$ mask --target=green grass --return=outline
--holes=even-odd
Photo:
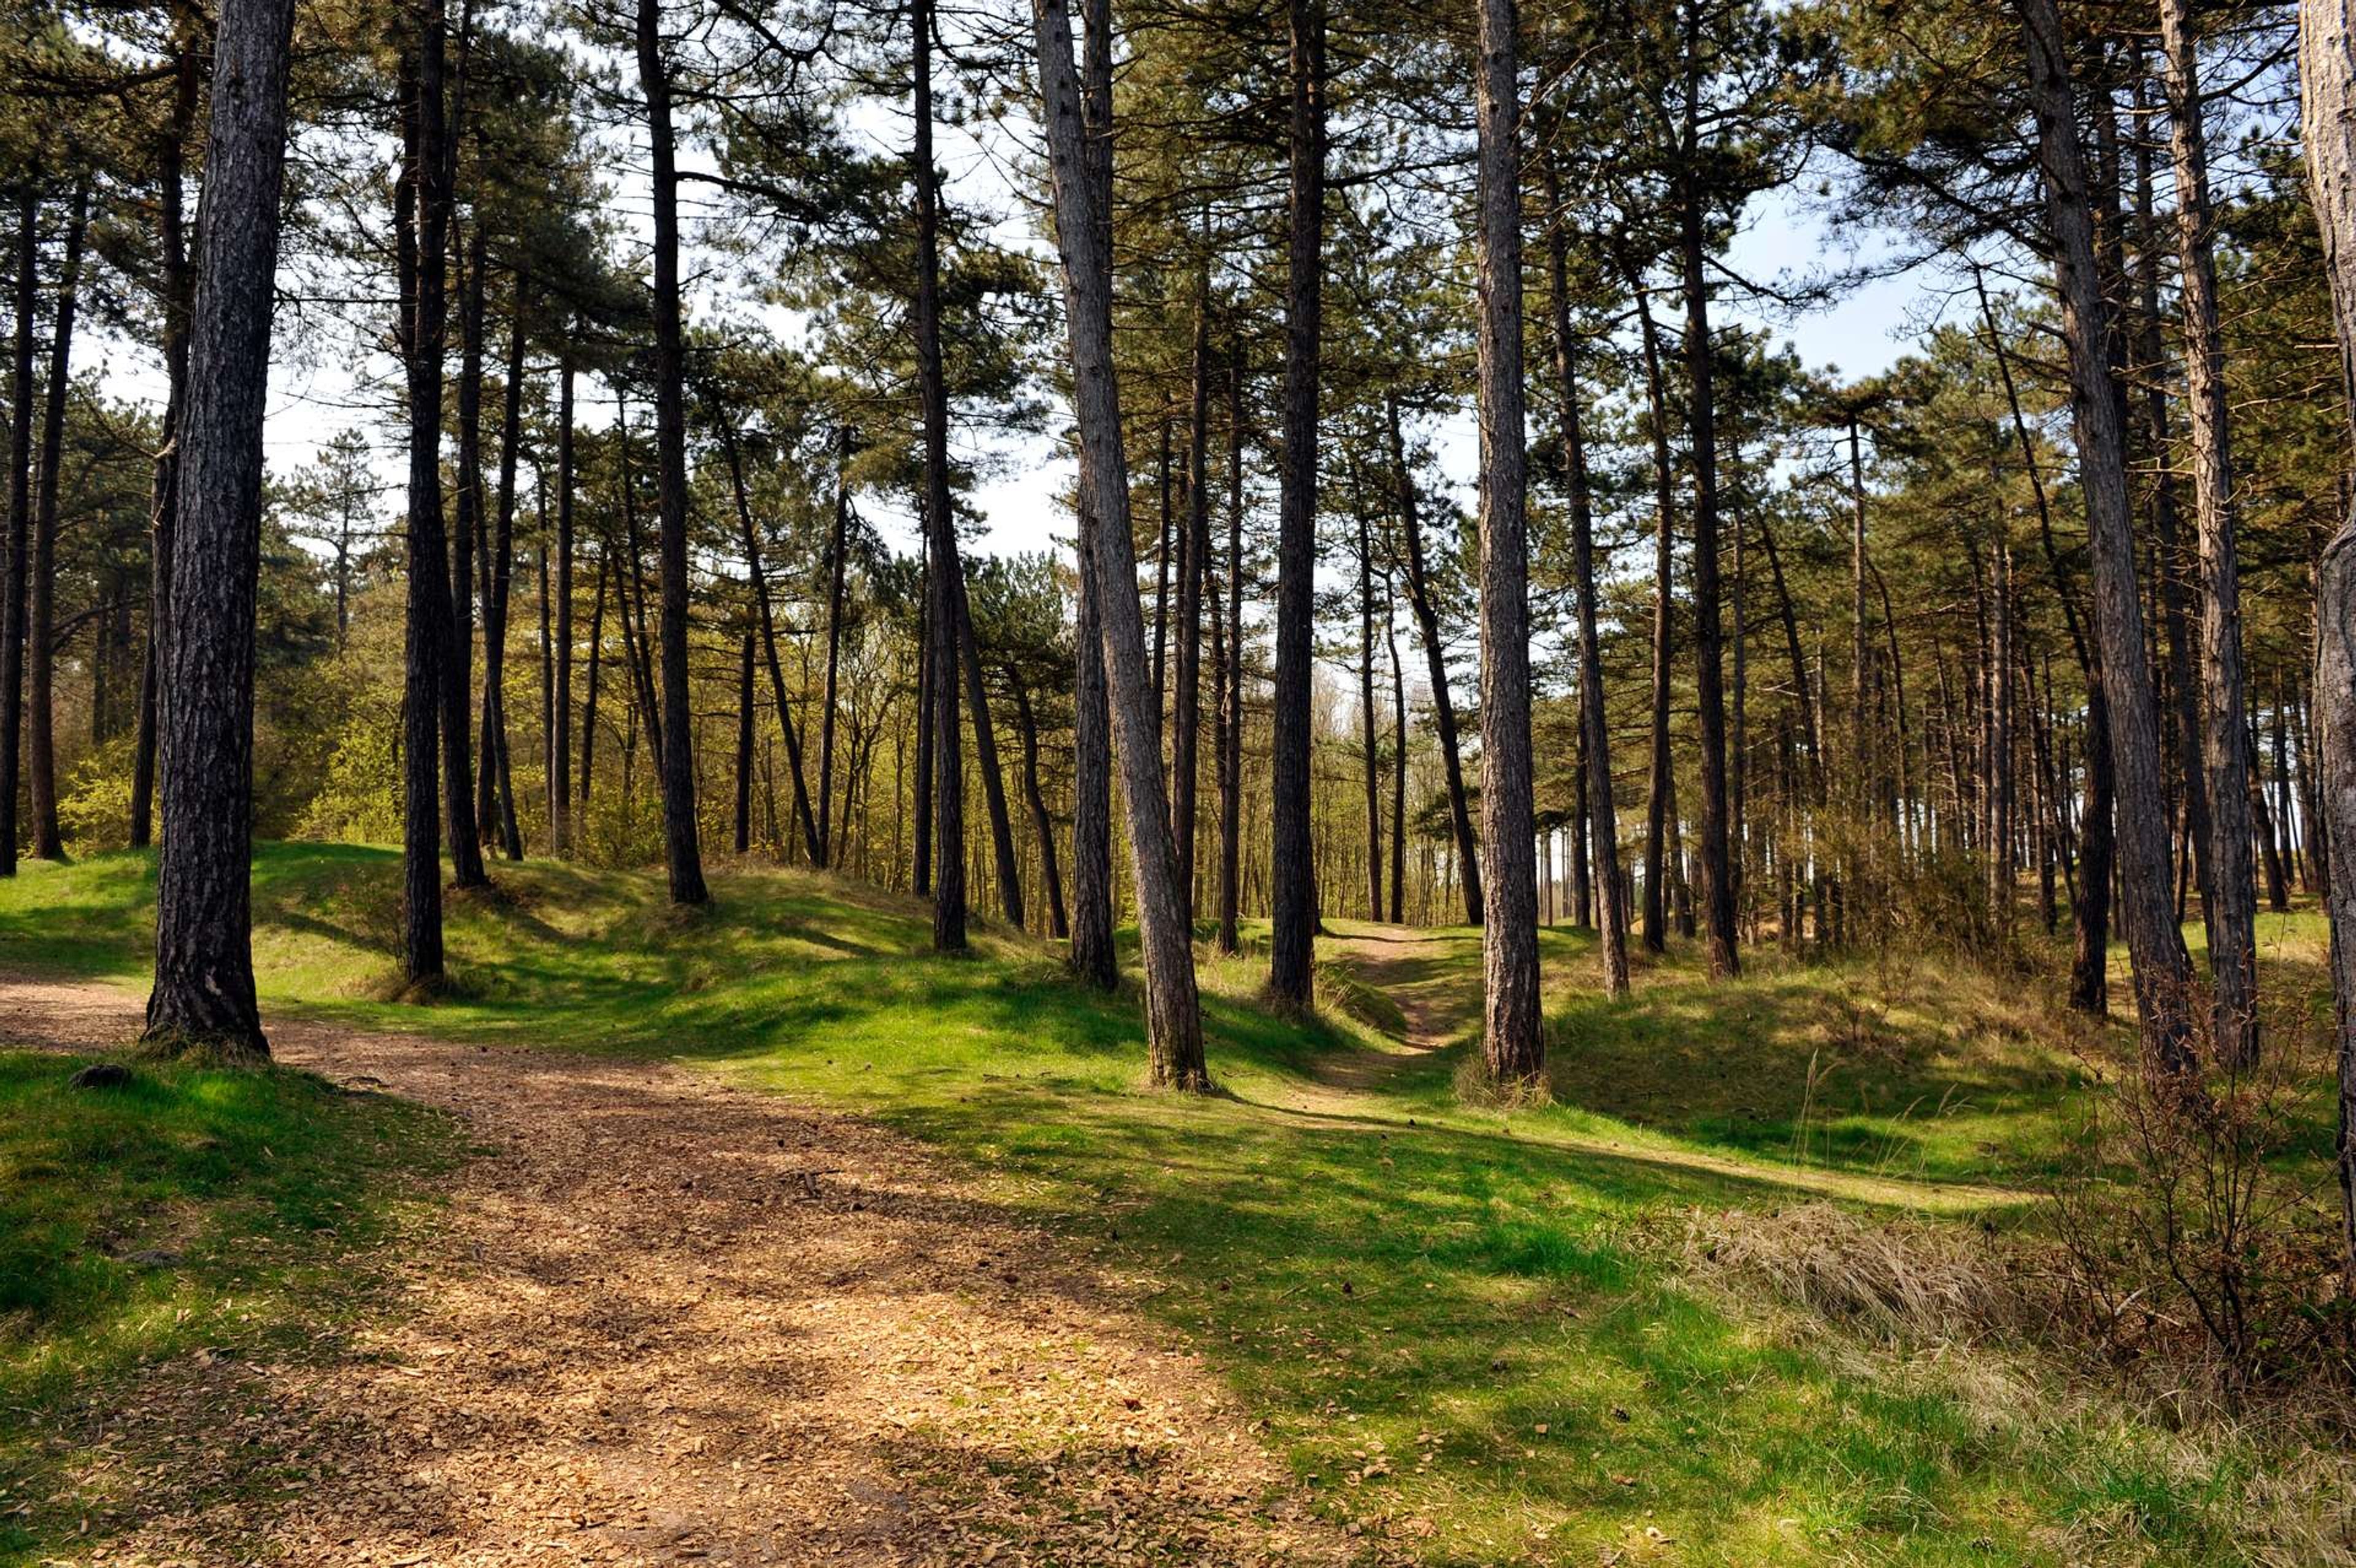
[[[369,1262],[409,1216],[418,1178],[448,1159],[455,1144],[440,1119],[383,1096],[349,1094],[309,1074],[140,1064],[123,1086],[77,1089],[67,1082],[85,1060],[42,1052],[0,1050],[0,1563],[30,1563],[68,1538],[153,1499],[154,1484],[137,1479],[151,1435],[125,1413],[123,1394],[140,1368],[207,1349],[248,1359],[318,1353],[375,1287]],[[259,1484],[260,1472],[215,1477],[223,1485]]]
[[[1687,1212],[1831,1197],[1861,1211],[2002,1215],[2022,1204],[2071,1115],[2071,1067],[2034,999],[1924,964],[1903,976],[1764,963],[1737,986],[1705,987],[1686,957],[1650,966],[1627,1004],[1591,997],[1591,947],[1571,933],[1547,934],[1558,1104],[1507,1113],[1465,1105],[1453,1091],[1461,1052],[1401,1053],[1399,997],[1461,998],[1478,938],[1452,933],[1413,970],[1359,976],[1323,1021],[1280,1023],[1258,1007],[1253,963],[1204,966],[1215,1098],[1194,1102],[1146,1093],[1134,1003],[1076,991],[1045,947],[986,928],[976,955],[933,957],[922,906],[841,881],[776,870],[721,870],[710,912],[669,911],[659,878],[534,864],[497,867],[500,893],[452,905],[453,995],[424,1008],[391,1001],[397,858],[382,849],[265,846],[255,868],[256,941],[264,1007],[451,1035],[692,1060],[751,1083],[865,1111],[993,1175],[996,1200],[1145,1283],[1145,1301],[1255,1405],[1303,1482],[1351,1517],[1387,1520],[1440,1563],[1647,1561],[1941,1563],[2238,1563],[2270,1525],[2253,1494],[2271,1453],[2231,1433],[2194,1444],[2036,1363],[1984,1351],[1914,1361],[1687,1276],[1678,1257]],[[119,855],[28,871],[0,895],[0,964],[135,978],[144,961],[147,863]]]

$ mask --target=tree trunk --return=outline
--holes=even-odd
[[[1528,645],[1526,493],[1519,170],[1519,112],[1515,0],[1481,0],[1478,10],[1479,308],[1477,336],[1481,466],[1480,571],[1482,779],[1481,846],[1483,868],[1484,1067],[1493,1083],[1537,1086],[1545,1072],[1545,1046],[1537,945]]]
[[[1730,978],[1740,969],[1730,848],[1720,609],[1714,391],[1715,358],[1708,315],[1704,222],[1698,190],[1689,183],[1679,208],[1686,315],[1685,343],[1693,476],[1694,587],[1701,805],[1699,817],[1700,914],[1713,978]],[[1700,95],[1697,81],[1688,77],[1686,140],[1697,157]]]
[[[1448,683],[1444,648],[1422,549],[1417,493],[1406,457],[1396,396],[1387,398],[1386,408],[1390,451],[1407,557],[1409,599],[1427,656],[1427,668],[1462,877],[1467,924],[1482,924],[1484,901],[1480,869],[1462,773],[1456,720]]]
[[[488,887],[489,880],[473,816],[474,768],[470,735],[476,540],[481,522],[482,489],[480,445],[485,239],[479,220],[472,231],[460,291],[461,365],[457,392],[457,489],[455,517],[448,540],[449,618],[444,668],[444,701],[441,720],[445,827],[455,884],[463,888]],[[442,184],[448,190],[454,150],[444,145]]]
[[[734,782],[735,785],[733,848],[740,858],[750,852],[755,723],[755,638],[749,616],[740,633]]]
[[[1360,618],[1360,716],[1368,902],[1367,919],[1379,922],[1383,917],[1383,869],[1379,743],[1375,709],[1374,610],[1371,531],[1365,507],[1360,502],[1353,506],[1357,514]]]
[[[2106,354],[2106,318],[2095,248],[2086,166],[2078,134],[2064,34],[2055,0],[2016,0],[2027,37],[2031,83],[2072,390],[2072,410],[2086,508],[2117,802],[2116,827],[2122,883],[2121,914],[2130,949],[2142,1032],[2150,1061],[2171,1072],[2187,1062],[2185,987],[2188,965],[2172,912],[2155,699],[2146,656],[2115,382]]]
[[[649,133],[653,219],[653,302],[659,515],[663,726],[660,752],[666,852],[671,901],[698,906],[710,901],[701,864],[689,667],[688,505],[677,182],[670,92],[659,29],[660,0],[637,0],[636,44]]]
[[[590,827],[595,752],[597,713],[602,673],[605,663],[605,615],[612,569],[612,547],[609,539],[600,542],[597,576],[594,583],[588,645],[586,689],[582,711],[580,759],[577,798],[580,807],[579,825],[584,831]],[[508,832],[513,834],[512,789],[503,776],[502,790],[508,804]],[[501,764],[503,775],[506,766],[504,740]]]
[[[1082,448],[1084,560],[1098,587],[1104,667],[1111,687],[1128,805],[1143,965],[1151,1076],[1155,1084],[1198,1092],[1209,1089],[1191,943],[1168,826],[1142,625],[1134,591],[1136,577],[1112,337],[1109,169],[1098,165],[1087,145],[1093,132],[1110,155],[1109,5],[1092,5],[1089,96],[1104,115],[1092,125],[1085,121],[1064,0],[1033,0],[1057,241],[1066,288],[1066,310]]]
[[[980,654],[969,606],[969,599],[960,566],[951,580],[955,593],[956,633],[965,677],[967,702],[974,732],[976,769],[981,776],[986,808],[991,827],[993,851],[1003,913],[1010,923],[1018,930],[1025,926],[1025,913],[1003,773],[983,679]]]
[[[403,705],[403,971],[411,985],[437,980],[444,973],[441,850],[441,738],[447,690],[450,601],[440,455],[446,323],[446,238],[450,209],[443,142],[446,133],[444,79],[445,16],[442,0],[422,0],[413,16],[413,54],[403,54],[401,70],[403,157],[396,198],[409,443],[406,541],[408,575]]]
[[[1023,784],[1039,848],[1042,874],[1047,895],[1050,935],[1060,940],[1068,937],[1069,928],[1057,856],[1053,818],[1045,802],[1039,775],[1037,727],[1027,689],[1019,671],[1011,668],[1005,673],[1013,694],[1023,753]]]
[[[1564,448],[1564,477],[1571,526],[1571,572],[1579,632],[1579,693],[1583,809],[1581,846],[1592,848],[1579,856],[1580,922],[1586,920],[1590,880],[1596,899],[1601,952],[1607,993],[1617,997],[1629,990],[1625,910],[1621,899],[1616,817],[1602,679],[1593,549],[1592,506],[1569,309],[1568,236],[1559,216],[1548,226],[1548,264],[1559,415]],[[1542,161],[1549,209],[1558,214],[1564,209],[1556,165],[1549,156]],[[1590,877],[1589,853],[1601,869]]]
[[[1228,644],[1223,671],[1218,773],[1220,832],[1219,915],[1215,951],[1228,955],[1239,953],[1241,770],[1245,652],[1242,536],[1244,499],[1243,347],[1239,337],[1231,341],[1227,358],[1228,481],[1226,589],[1227,599]]]
[[[190,315],[188,390],[180,430],[180,475],[187,481],[175,531],[173,633],[166,643],[164,688],[176,695],[164,719],[162,809],[171,827],[158,859],[155,985],[147,1006],[145,1040],[163,1049],[194,1048],[233,1056],[267,1054],[254,992],[251,949],[252,709],[264,420],[286,131],[286,78],[293,15],[291,0],[220,0],[214,36],[215,80],[243,91],[216,91],[211,99],[201,263]]]
[[[1290,111],[1287,296],[1272,745],[1272,823],[1270,991],[1280,1003],[1306,1008],[1312,997],[1313,935],[1318,915],[1312,821],[1312,644],[1325,152],[1325,15],[1323,0],[1288,0]]]
[[[1200,679],[1204,585],[1207,575],[1209,498],[1207,460],[1211,365],[1210,360],[1208,267],[1198,277],[1194,336],[1184,547],[1180,553],[1183,568],[1178,592],[1175,709],[1172,740],[1173,833],[1190,931],[1194,912],[1195,855],[1201,700]]]
[[[2210,955],[2214,991],[2215,1050],[2228,1067],[2247,1068],[2259,1052],[2247,738],[2228,403],[2219,320],[2201,97],[2186,0],[2160,0],[2159,8],[2178,204],[2177,219],[2195,497],[2200,544],[2202,748],[2211,840],[2208,857],[2211,891]]]
[[[184,423],[195,272],[187,261],[183,206],[186,156],[200,97],[205,57],[199,54],[200,21],[192,0],[176,0],[171,8],[174,47],[173,107],[157,138],[158,244],[162,279],[158,320],[167,385],[161,443],[155,460],[151,493],[149,630],[139,689],[127,843],[136,849],[151,843],[161,688],[166,671],[180,459],[179,434]]]
[[[0,876],[14,876],[17,870],[21,725],[24,703],[27,591],[29,560],[34,427],[38,197],[29,176],[19,190],[15,350],[9,467],[9,505],[4,574],[0,574]]]
[[[914,793],[916,805],[912,856],[912,887],[918,897],[930,898],[932,891],[932,826],[935,650],[934,622],[932,609],[929,530],[923,533],[922,558],[926,563],[920,571],[918,592],[916,701]]]
[[[561,859],[575,852],[571,816],[572,692],[573,587],[575,549],[574,500],[577,475],[575,407],[576,371],[568,332],[560,363],[557,415],[557,497],[553,599],[550,610],[554,624],[551,650],[553,685],[547,750],[546,795],[553,852]],[[627,441],[626,426],[617,416],[618,440]]]
[[[966,880],[963,806],[964,784],[958,718],[959,612],[962,584],[954,516],[948,481],[947,401],[941,355],[938,291],[938,194],[932,152],[932,0],[916,0],[911,11],[915,136],[912,156],[916,195],[917,271],[914,321],[922,421],[925,528],[930,541],[930,591],[935,836],[934,946],[937,951],[961,951],[967,946]],[[977,710],[976,730],[984,722]]]
[[[489,842],[496,828],[510,862],[522,859],[522,847],[515,813],[505,707],[504,676],[512,568],[517,468],[521,431],[521,389],[525,347],[524,304],[529,291],[526,274],[519,269],[514,278],[509,342],[506,368],[494,535],[484,568],[487,580],[484,603],[485,672],[482,756],[477,792],[477,827],[482,840]],[[586,802],[587,764],[584,748],[584,798]]]
[[[1109,991],[1118,981],[1112,886],[1110,717],[1098,604],[1098,580],[1088,543],[1096,529],[1084,518],[1080,528],[1076,627],[1073,899],[1068,961],[1072,972],[1087,984]]]
[[[1655,488],[1656,532],[1650,736],[1651,749],[1644,875],[1642,941],[1648,952],[1665,952],[1667,933],[1666,844],[1674,782],[1669,729],[1674,637],[1674,487],[1667,432],[1667,413],[1657,332],[1650,309],[1648,294],[1640,283],[1633,284],[1643,345]],[[1805,684],[1795,653],[1795,678]]]
[[[806,789],[800,733],[795,722],[783,674],[758,530],[750,507],[740,448],[734,424],[724,411],[714,411],[714,421],[720,432],[758,625],[774,703],[786,743],[794,813],[813,866],[823,868],[827,862],[826,839]]]
[[[831,864],[831,799],[841,644],[845,596],[846,562],[851,507],[848,471],[853,438],[850,425],[844,424],[838,430],[837,489],[828,554],[829,589],[827,624],[827,656],[821,710],[817,812],[817,851],[812,859],[820,869]]]
[[[1391,805],[1389,923],[1404,923],[1406,809],[1408,739],[1408,712],[1402,665],[1398,651],[1395,615],[1396,606],[1389,573],[1385,573],[1385,635],[1391,676],[1393,705],[1393,770]]]
[[[58,809],[54,745],[54,600],[66,403],[70,391],[70,356],[83,248],[88,224],[89,187],[86,176],[76,187],[66,231],[63,264],[57,286],[58,307],[49,363],[42,437],[40,477],[30,547],[27,655],[29,668],[27,750],[34,856],[60,862],[64,855]]]

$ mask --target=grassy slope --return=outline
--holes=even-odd
[[[68,1086],[78,1060],[47,1053],[0,1051],[0,1564],[31,1561],[84,1530],[152,1488],[135,1474],[151,1458],[134,1424],[116,1425],[108,1411],[140,1366],[209,1348],[249,1359],[316,1353],[379,1283],[363,1264],[406,1218],[416,1176],[434,1168],[453,1148],[449,1128],[419,1109],[375,1095],[350,1095],[310,1075],[140,1066],[128,1085],[97,1090]],[[258,1475],[224,1478],[224,1484],[268,1484]]]
[[[388,1002],[397,859],[378,849],[288,845],[266,848],[255,870],[257,945],[264,1004],[390,1027],[693,1059],[766,1084],[865,1109],[999,1173],[1001,1199],[1146,1282],[1151,1302],[1258,1405],[1301,1473],[1360,1516],[1388,1515],[1446,1562],[1595,1562],[1600,1547],[1685,1562],[2233,1562],[2254,1454],[2202,1455],[2103,1405],[2026,1396],[2039,1374],[1977,1357],[1933,1366],[1862,1351],[1691,1285],[1670,1260],[1682,1211],[1829,1194],[1866,1207],[2004,1211],[2019,1191],[1947,1184],[2027,1182],[2067,1122],[2069,1062],[2027,1039],[2018,1000],[1934,972],[1840,977],[1791,969],[1707,992],[1676,964],[1650,971],[1636,1000],[1616,1008],[1584,996],[1590,955],[1569,934],[1549,934],[1564,1105],[1503,1115],[1459,1106],[1449,1054],[1368,1064],[1380,1033],[1353,1021],[1280,1026],[1252,1007],[1250,965],[1209,965],[1205,980],[1220,1099],[1186,1103],[1142,1093],[1134,1008],[1073,990],[1043,948],[1000,936],[963,961],[930,957],[919,906],[844,883],[772,870],[716,875],[714,912],[680,916],[664,907],[659,880],[537,864],[498,868],[501,894],[453,906],[449,938],[458,996],[425,1009]],[[0,963],[134,979],[143,960],[148,866],[123,855],[29,871],[0,894]],[[1452,984],[1445,944],[1424,984]],[[1387,1005],[1363,996],[1352,1010],[1383,1023]]]

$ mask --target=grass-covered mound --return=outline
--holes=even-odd
[[[499,891],[451,906],[452,992],[427,1008],[391,1001],[398,858],[377,849],[276,845],[256,865],[256,942],[265,1008],[549,1047],[672,1056],[884,1118],[997,1175],[1003,1197],[1100,1257],[1252,1401],[1307,1484],[1445,1562],[1908,1563],[2248,1562],[2254,1543],[2286,1561],[2315,1561],[2337,1518],[2315,1483],[2281,1484],[2282,1453],[2254,1434],[2180,1435],[2024,1351],[1988,1342],[1925,1347],[1852,1334],[1711,1265],[1692,1238],[1811,1202],[1959,1235],[2023,1219],[2074,1112],[2073,1059],[2035,999],[1923,961],[1901,977],[1766,962],[1739,986],[1710,987],[1683,961],[1649,967],[1628,1004],[1591,997],[1591,948],[1568,933],[1545,947],[1557,1027],[1556,1104],[1505,1113],[1467,1107],[1454,1091],[1459,1052],[1403,1049],[1408,1019],[1444,1024],[1478,965],[1471,933],[1364,965],[1325,1021],[1279,1022],[1257,1006],[1259,968],[1247,961],[1205,966],[1211,1065],[1223,1093],[1205,1102],[1147,1093],[1135,1006],[1070,987],[1045,945],[987,930],[972,956],[935,958],[922,904],[828,878],[761,869],[719,872],[710,911],[671,912],[659,878],[535,864],[495,867]],[[135,976],[145,923],[146,862],[105,856],[66,869],[37,868],[0,895],[0,964]]]
[[[428,1114],[380,1096],[349,1093],[309,1074],[134,1063],[125,1079],[75,1084],[88,1060],[27,1051],[0,1051],[0,1563],[32,1560],[90,1527],[92,1509],[137,1509],[155,1485],[145,1472],[172,1456],[149,1451],[128,1391],[143,1368],[183,1357],[273,1358],[310,1354],[327,1343],[382,1283],[369,1264],[409,1213],[418,1179],[449,1157],[451,1130]],[[223,1467],[223,1484],[266,1484],[267,1477]]]

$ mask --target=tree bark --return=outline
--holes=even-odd
[[[572,691],[573,590],[575,547],[574,504],[577,473],[575,413],[576,369],[569,339],[561,352],[557,411],[557,496],[552,645],[553,693],[547,747],[546,795],[553,852],[559,859],[571,857],[575,850],[571,815]],[[617,418],[618,440],[626,441],[626,426]]]
[[[820,869],[831,864],[831,801],[841,643],[845,599],[846,562],[851,507],[848,470],[853,438],[851,427],[847,423],[838,429],[837,490],[828,555],[829,583],[826,668],[821,709],[817,812],[817,851],[812,859]]]
[[[970,611],[969,597],[960,567],[952,580],[955,594],[956,635],[965,677],[967,703],[974,731],[976,770],[980,773],[986,810],[991,822],[994,859],[1003,914],[1018,931],[1025,926],[1025,912],[1003,773],[983,680],[980,653]]]
[[[1220,834],[1219,910],[1215,951],[1226,955],[1239,953],[1241,810],[1241,761],[1245,641],[1243,621],[1243,549],[1244,472],[1243,350],[1240,338],[1231,339],[1227,358],[1228,488],[1226,578],[1227,643],[1221,677],[1218,774]]]
[[[2189,968],[2173,916],[2155,700],[2146,654],[2115,389],[2106,350],[2107,322],[2095,248],[2086,165],[2079,139],[2065,37],[2055,0],[2015,0],[2026,34],[2034,109],[2072,390],[2072,409],[2085,500],[2117,803],[2116,829],[2122,887],[2120,912],[2130,948],[2142,1034],[2150,1061],[2171,1072],[2187,1063],[2186,987]]]
[[[199,53],[200,19],[192,0],[176,0],[171,8],[174,48],[173,108],[157,139],[158,246],[162,276],[158,316],[167,388],[161,443],[155,460],[151,490],[149,630],[141,678],[134,742],[127,843],[134,848],[148,847],[152,837],[161,688],[166,670],[180,453],[196,274],[187,259],[183,207],[186,155],[200,98],[205,57]]]
[[[18,190],[18,242],[9,463],[7,536],[0,581],[0,877],[16,874],[19,829],[18,814],[27,634],[25,619],[29,558],[34,430],[38,199],[37,187],[28,176]]]
[[[755,731],[755,635],[749,617],[741,633],[738,690],[738,726],[736,741],[734,851],[740,857],[748,853],[750,848],[753,763]]]
[[[934,950],[961,951],[968,945],[963,805],[964,784],[958,718],[959,613],[963,582],[948,478],[947,400],[941,354],[938,291],[938,192],[932,154],[932,0],[916,0],[911,11],[915,135],[912,157],[916,187],[917,267],[914,322],[922,419],[924,521],[930,543],[930,590],[935,837]]]
[[[441,723],[446,834],[455,885],[464,888],[488,887],[489,880],[473,816],[474,766],[470,738],[475,573],[474,551],[482,512],[480,432],[485,239],[479,220],[471,231],[460,292],[461,362],[457,393],[457,491],[455,521],[449,531],[447,581],[449,598]],[[445,145],[440,184],[448,192],[455,150]]]
[[[482,841],[490,843],[495,828],[511,862],[522,859],[522,847],[515,812],[504,703],[504,677],[513,556],[513,528],[521,421],[521,387],[524,365],[526,274],[519,269],[514,277],[509,340],[505,378],[494,535],[484,565],[487,582],[484,602],[485,674],[482,755],[477,782],[477,828]],[[584,752],[584,798],[585,805],[587,768]]]
[[[1306,1008],[1313,995],[1313,938],[1318,914],[1312,821],[1312,665],[1316,518],[1325,149],[1325,15],[1323,0],[1288,0],[1290,97],[1287,295],[1273,709],[1270,992],[1282,1004]]]
[[[1529,692],[1526,441],[1516,23],[1515,0],[1481,0],[1478,10],[1479,311],[1476,336],[1482,484],[1479,541],[1481,599],[1482,854],[1483,869],[1484,1067],[1494,1084],[1537,1086],[1545,1069],[1545,1032],[1540,1000]]]
[[[1084,564],[1092,571],[1098,590],[1105,670],[1109,681],[1127,799],[1144,972],[1150,1072],[1155,1084],[1198,1093],[1209,1089],[1191,942],[1168,824],[1142,627],[1134,591],[1136,578],[1112,336],[1108,166],[1102,174],[1087,145],[1091,133],[1108,140],[1110,129],[1108,5],[1092,5],[1089,97],[1104,107],[1099,121],[1085,120],[1064,0],[1033,0],[1058,251],[1066,288],[1066,311],[1082,447]]]
[[[145,1040],[160,1049],[198,1049],[230,1056],[267,1054],[254,989],[251,948],[252,707],[264,420],[286,132],[286,78],[293,13],[291,0],[222,0],[217,15],[201,262],[190,317],[188,392],[180,430],[180,476],[187,481],[175,531],[174,616],[163,686],[175,696],[164,717],[162,812],[171,827],[158,859],[155,982],[147,1006]]]
[[[1406,549],[1409,598],[1427,657],[1427,668],[1462,878],[1467,924],[1482,924],[1484,899],[1472,825],[1463,780],[1456,718],[1448,683],[1444,646],[1422,548],[1417,493],[1406,458],[1396,396],[1386,399],[1388,440]]]
[[[54,743],[54,600],[66,404],[70,392],[70,355],[84,242],[88,227],[89,188],[87,177],[77,184],[68,220],[62,267],[57,284],[57,311],[48,370],[41,447],[40,477],[31,538],[27,614],[28,674],[27,754],[34,856],[55,862],[65,858],[58,810]]]
[[[2208,857],[2211,891],[2210,955],[2214,994],[2214,1049],[2228,1067],[2246,1068],[2256,1061],[2260,1046],[2255,961],[2250,782],[2228,400],[2219,321],[2201,97],[2186,0],[2160,0],[2159,8],[2178,205],[2177,224],[2196,509],[2200,544],[2202,747],[2211,842]]]
[[[1571,572],[1579,634],[1579,698],[1583,776],[1582,845],[1591,837],[1591,856],[1600,869],[1591,874],[1606,992],[1617,997],[1630,989],[1625,910],[1622,898],[1609,736],[1604,703],[1595,575],[1591,497],[1569,307],[1568,243],[1558,176],[1551,157],[1542,160],[1549,208],[1557,215],[1548,226],[1548,264],[1559,417],[1564,447],[1564,477],[1571,528]],[[1590,895],[1582,890],[1580,918],[1584,921]],[[1584,854],[1578,862],[1583,873],[1590,862]]]
[[[1669,729],[1674,635],[1674,580],[1675,498],[1667,431],[1667,412],[1657,332],[1644,286],[1633,284],[1644,352],[1655,487],[1656,533],[1650,735],[1651,744],[1642,919],[1642,943],[1649,952],[1665,953],[1667,930],[1666,843],[1674,783]],[[1804,687],[1805,674],[1795,668],[1795,676]]]
[[[709,901],[700,852],[689,667],[688,506],[677,181],[669,85],[659,29],[660,0],[637,0],[636,44],[649,133],[653,218],[653,303],[659,513],[663,725],[660,752],[666,853],[671,901],[693,907]]]
[[[1184,549],[1180,552],[1183,568],[1178,592],[1174,725],[1172,737],[1173,832],[1190,930],[1194,917],[1201,698],[1200,682],[1204,584],[1207,576],[1209,496],[1207,459],[1210,389],[1209,287],[1207,263],[1198,278],[1194,333]]]
[[[407,550],[408,582],[403,695],[403,972],[411,985],[434,981],[444,972],[442,918],[441,733],[447,699],[450,601],[440,455],[446,323],[446,240],[450,207],[446,184],[444,65],[446,29],[443,0],[421,0],[412,16],[415,31],[401,66],[403,158],[396,196],[408,423]]]
[[[1739,974],[1740,963],[1730,849],[1719,574],[1714,389],[1715,357],[1708,315],[1704,222],[1695,173],[1688,161],[1679,218],[1686,315],[1685,339],[1693,477],[1694,588],[1701,803],[1699,820],[1700,912],[1711,976],[1722,979]],[[1687,143],[1697,157],[1700,90],[1689,62],[1686,130]]]
[[[783,674],[771,602],[756,525],[751,510],[739,443],[732,422],[723,411],[713,411],[730,477],[731,486],[773,699],[786,743],[794,813],[813,866],[823,867],[827,862],[825,840],[806,787],[800,732],[796,725]]]
[[[1023,746],[1023,784],[1040,854],[1042,873],[1048,902],[1049,934],[1060,940],[1068,937],[1069,927],[1055,844],[1055,826],[1042,790],[1038,762],[1039,748],[1036,720],[1021,672],[1009,668],[1006,673],[1013,695]]]
[[[1073,903],[1068,959],[1071,971],[1086,983],[1108,991],[1116,985],[1118,973],[1112,890],[1110,719],[1098,602],[1098,580],[1089,542],[1097,530],[1084,517],[1080,525],[1076,627]]]

